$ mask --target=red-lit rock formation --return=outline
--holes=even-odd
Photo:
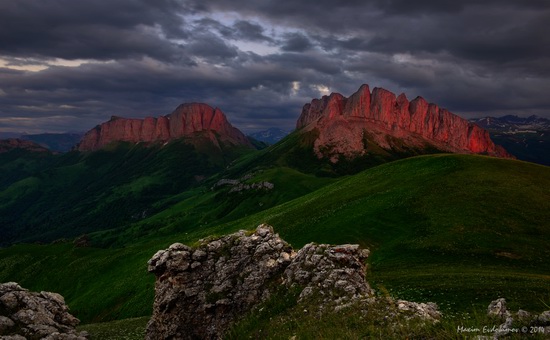
[[[368,153],[366,145],[368,140],[386,150],[408,150],[437,149],[443,151],[459,153],[477,153],[500,157],[513,157],[501,147],[492,142],[487,131],[466,120],[419,97],[409,102],[404,93],[398,96],[382,88],[374,88],[371,94],[368,85],[362,85],[358,91],[348,98],[336,93],[315,100],[304,106],[297,123],[297,129],[312,130],[317,128],[319,135],[314,144],[314,150],[318,157],[327,157],[336,162],[340,154],[350,158]]]
[[[16,149],[22,149],[33,152],[50,152],[48,149],[34,142],[30,141],[13,138],[9,138],[11,139],[0,140],[0,153],[7,152]]]
[[[141,142],[165,142],[184,137],[192,137],[196,132],[207,136],[217,145],[218,139],[228,144],[250,146],[251,144],[244,134],[229,123],[224,113],[218,108],[214,109],[208,105],[200,103],[181,104],[175,111],[168,115],[156,118],[148,117],[144,119],[130,119],[113,116],[109,121],[97,126],[86,133],[77,147],[78,151],[94,151],[116,141],[123,141],[136,143]]]

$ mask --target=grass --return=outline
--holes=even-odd
[[[188,233],[193,230],[211,227],[223,223],[230,223],[244,217],[263,211],[304,195],[336,181],[334,178],[322,177],[317,177],[310,174],[305,174],[288,167],[275,167],[250,172],[254,176],[245,182],[250,183],[266,181],[274,183],[274,188],[270,190],[253,190],[230,193],[230,187],[220,187],[214,190],[209,189],[217,181],[210,181],[204,186],[189,190],[160,202],[158,204],[167,208],[153,208],[153,210],[162,210],[161,212],[144,220],[132,224],[125,227],[93,234],[95,244],[105,246],[119,246],[133,243],[137,238],[152,237],[166,237],[179,233]],[[240,179],[242,175],[231,179]]]
[[[45,246],[37,245],[19,245],[0,250],[0,282],[16,281],[29,290],[60,292],[65,298],[72,313],[84,322],[111,320],[131,317],[151,315],[154,292],[154,277],[147,273],[146,262],[156,250],[157,244],[152,249],[144,247],[131,247],[120,249],[77,248],[67,242]]]
[[[542,308],[538,298],[549,294],[550,248],[544,236],[550,234],[550,171],[547,167],[516,161],[477,156],[455,155],[419,156],[418,157],[386,164],[344,179],[297,199],[229,224],[213,229],[218,233],[239,228],[251,228],[260,222],[269,223],[287,240],[297,247],[312,241],[323,243],[358,243],[373,250],[370,260],[369,280],[394,292],[416,300],[433,300],[452,309],[466,310],[486,299],[491,300],[501,296],[513,299],[518,307],[537,310]]]
[[[0,173],[4,176],[0,181],[0,231],[3,236],[0,240],[0,247],[19,242],[50,242],[59,238],[74,237],[96,231],[117,228],[142,219],[157,212],[153,207],[160,202],[198,185],[202,179],[217,173],[235,157],[251,150],[227,147],[220,149],[199,138],[195,144],[189,144],[184,141],[175,141],[168,144],[147,146],[121,143],[93,153],[85,154],[74,152],[41,160],[46,156],[36,155],[34,161],[31,156],[12,159],[5,154],[0,155]],[[20,163],[29,164],[29,170],[22,170]]]
[[[142,340],[145,336],[145,330],[149,317],[142,317],[140,318],[133,318],[108,322],[82,325],[77,328],[77,331],[85,331],[89,333],[91,340],[97,339],[98,340]]]
[[[406,315],[400,313],[382,297],[368,306],[357,304],[339,311],[335,311],[329,308],[319,311],[319,305],[315,300],[297,304],[295,294],[284,292],[279,292],[273,296],[265,303],[254,310],[237,323],[229,332],[225,338],[230,339],[260,338],[265,339],[470,339],[477,336],[491,336],[503,321],[486,316],[486,309],[472,309],[467,313],[443,316],[440,322],[434,324],[417,319],[408,319]],[[540,327],[528,327],[526,333],[522,332],[522,325],[516,323],[511,326],[518,333],[513,333],[506,339],[524,339],[527,332],[532,339],[547,339],[547,334],[541,333]]]
[[[395,312],[382,298],[366,308],[356,304],[337,312],[329,310],[319,313],[319,305],[313,301],[298,304],[296,291],[277,292],[265,302],[246,315],[231,328],[224,338],[231,339],[356,339],[468,339],[478,336],[491,336],[494,328],[498,328],[502,321],[487,317],[485,309],[473,309],[469,312],[458,315],[444,315],[439,323],[433,324],[416,320],[408,320],[404,316],[388,317]],[[143,317],[93,324],[80,325],[77,331],[87,331],[90,335],[90,339],[115,340],[136,340],[144,338],[148,317]],[[524,339],[526,334],[531,339],[547,339],[547,335],[539,326],[528,327],[525,334],[520,324],[514,323],[511,328],[514,332],[506,339]]]
[[[217,215],[237,198],[224,191],[213,191],[198,187],[171,197],[164,210],[126,229],[127,240],[119,239],[116,228],[90,236],[100,239],[117,239],[119,249],[75,248],[70,244],[39,245],[20,245],[0,250],[0,281],[16,281],[29,289],[56,291],[64,295],[74,314],[86,323],[144,316],[150,313],[153,295],[153,277],[145,271],[145,263],[156,251],[176,242],[191,244],[200,238],[214,234],[221,235],[241,229],[252,229],[262,222],[270,223],[281,236],[298,248],[309,242],[330,243],[358,243],[372,250],[367,277],[373,287],[398,297],[421,302],[436,301],[446,314],[459,321],[463,314],[486,307],[489,302],[499,297],[505,297],[514,311],[520,308],[537,312],[544,310],[550,295],[550,246],[546,240],[550,230],[550,170],[546,167],[518,161],[463,155],[436,155],[417,157],[385,164],[338,180],[317,178],[291,169],[274,167],[257,173],[253,180],[270,180],[283,190],[277,199],[275,191],[266,195],[255,193],[243,197],[239,204],[222,217]],[[300,321],[284,335],[315,333],[314,325],[320,323],[313,318]],[[322,320],[328,325],[341,323],[352,329],[359,321],[347,316],[338,321]],[[252,207],[263,199],[273,199],[270,207],[263,210]],[[368,334],[362,330],[349,336]],[[279,319],[280,324],[287,324],[285,319]],[[136,182],[135,188],[146,182]]]

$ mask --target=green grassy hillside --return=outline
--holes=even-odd
[[[57,157],[49,152],[34,152],[19,148],[14,149],[6,152],[0,153],[0,192],[14,183],[26,178],[42,170],[42,169],[50,167],[56,161]]]
[[[365,130],[363,139],[363,143],[366,151],[365,155],[349,159],[341,156],[336,164],[325,157],[319,159],[313,151],[315,141],[319,136],[319,132],[316,128],[309,131],[298,130],[291,133],[277,143],[264,149],[257,153],[237,160],[227,172],[232,173],[241,173],[255,168],[275,165],[292,168],[304,173],[313,174],[320,177],[336,177],[355,174],[366,169],[392,161],[420,155],[441,153],[441,151],[433,147],[419,148],[409,148],[403,145],[396,138],[387,136],[388,141],[393,146],[391,150],[384,149],[374,142],[375,138]]]
[[[472,305],[485,306],[496,297],[506,297],[514,309],[542,310],[550,299],[550,246],[546,240],[550,232],[550,168],[524,162],[469,155],[436,155],[412,158],[385,164],[339,180],[327,185],[289,170],[274,168],[257,174],[255,178],[278,178],[282,182],[291,175],[302,179],[304,188],[296,191],[296,195],[321,187],[313,192],[265,210],[257,209],[245,203],[273,199],[269,193],[252,195],[236,208],[234,216],[215,219],[221,198],[223,202],[233,199],[227,192],[217,192],[199,188],[181,194],[180,203],[139,223],[147,223],[159,233],[138,233],[131,233],[125,247],[116,249],[74,248],[70,244],[18,246],[0,250],[0,281],[16,281],[33,290],[53,290],[65,295],[74,313],[87,322],[148,315],[152,302],[152,276],[145,272],[145,263],[155,252],[174,242],[191,243],[206,235],[227,233],[240,229],[251,229],[260,223],[267,222],[297,249],[310,241],[333,243],[358,243],[372,250],[367,279],[380,291],[389,291],[392,295],[417,301],[436,301],[450,314],[471,310]]]
[[[0,246],[19,242],[50,241],[61,238],[70,238],[95,231],[116,228],[129,223],[141,220],[156,213],[154,204],[197,185],[203,180],[223,169],[228,163],[241,154],[253,150],[224,147],[220,148],[197,135],[190,144],[185,140],[174,141],[166,145],[150,145],[121,143],[93,153],[83,153],[73,152],[57,157],[45,164],[37,159],[32,162],[21,157],[14,161],[1,163],[0,171],[5,172],[6,178],[12,178],[0,191]]]
[[[137,239],[166,238],[178,233],[200,231],[208,231],[210,227],[232,222],[247,216],[252,216],[258,213],[309,193],[338,180],[327,177],[319,177],[309,174],[305,174],[288,167],[272,167],[270,168],[257,168],[243,176],[232,174],[230,179],[243,179],[242,183],[249,184],[267,181],[273,185],[272,189],[256,189],[231,192],[232,186],[226,185],[213,188],[215,183],[222,178],[226,179],[225,173],[205,181],[204,185],[160,201],[153,205],[152,209],[160,212],[148,218],[132,223],[120,228],[111,229],[91,234],[92,242],[95,246],[107,247],[132,245]]]
[[[239,227],[250,228],[259,221],[272,224],[278,232],[296,247],[311,241],[333,243],[359,243],[374,250],[370,262],[370,280],[402,297],[418,300],[434,300],[450,307],[468,308],[472,304],[483,303],[499,296],[505,296],[525,307],[542,308],[541,300],[550,297],[550,245],[547,241],[550,230],[550,168],[524,162],[469,155],[435,155],[412,158],[385,164],[350,177],[293,201],[240,221]]]

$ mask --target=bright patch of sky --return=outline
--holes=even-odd
[[[5,68],[14,70],[25,71],[37,72],[48,68],[48,66],[31,60],[28,60],[18,59],[18,63],[20,61],[23,63],[19,64],[14,64],[11,62],[7,60],[3,59],[0,58],[0,68]]]
[[[321,96],[325,95],[329,95],[331,92],[330,88],[328,86],[320,84],[316,85],[311,86],[318,91]]]
[[[59,58],[48,60],[39,61],[34,59],[30,59],[16,58],[12,60],[12,61],[0,58],[0,68],[5,68],[15,70],[33,72],[38,72],[50,68],[51,66],[72,67],[76,68],[84,64],[95,63],[112,63],[115,61],[99,62],[95,60],[78,59],[72,60],[68,60]]]
[[[82,117],[78,117],[70,115],[51,115],[47,116],[39,117],[34,116],[24,117],[0,117],[0,122],[1,132],[10,132],[28,134],[41,133],[45,133],[49,132],[54,133],[60,131],[59,127],[63,127],[67,125],[67,123],[72,124],[75,126],[82,121]]]
[[[299,90],[300,90],[301,83],[298,81],[293,81],[292,84],[292,93],[293,95],[297,95]]]
[[[278,52],[279,50],[277,47],[259,43],[251,42],[237,41],[233,41],[233,44],[239,48],[241,50],[245,52],[252,52],[256,54],[264,56],[267,55],[273,54]]]

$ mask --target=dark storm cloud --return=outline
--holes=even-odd
[[[161,63],[151,59],[138,61],[129,60],[105,64],[87,64],[76,68],[68,67],[52,67],[46,70],[33,73],[9,70],[0,73],[0,82],[7,99],[1,98],[1,115],[33,117],[43,125],[49,124],[49,117],[63,115],[83,117],[76,123],[70,120],[71,129],[79,129],[86,130],[113,115],[133,117],[156,116],[170,113],[180,102],[202,101],[221,108],[228,113],[233,113],[231,121],[243,127],[256,124],[249,119],[255,115],[278,112],[277,117],[263,117],[265,123],[269,122],[273,125],[293,125],[296,113],[295,108],[307,98],[300,98],[297,103],[287,99],[289,84],[297,77],[294,72],[286,71],[283,65],[274,62],[254,64],[254,72],[244,72],[236,67],[217,69],[209,67],[185,67]],[[289,110],[289,105],[296,105],[293,110]],[[48,125],[52,129],[58,125]],[[246,59],[246,55],[238,57]],[[17,121],[13,124],[21,124]]]
[[[264,41],[271,42],[274,40],[264,34],[264,28],[259,24],[243,20],[238,20],[233,26],[236,32],[235,38],[244,40],[245,41]]]
[[[303,104],[332,90],[350,96],[362,83],[406,93],[410,100],[418,95],[460,114],[479,115],[505,113],[550,115],[550,69],[550,2],[541,0],[436,1],[376,0],[257,1],[247,0],[122,0],[118,1],[28,0],[0,1],[0,62],[11,68],[0,67],[0,131],[41,129],[61,131],[90,128],[113,115],[140,117],[170,113],[180,102],[197,101],[220,107],[238,127],[250,130],[273,126],[292,128]],[[56,58],[65,60],[87,59],[81,66],[70,66],[63,62],[51,65]],[[12,69],[18,67],[47,68],[36,72]]]
[[[228,3],[219,1],[207,1],[203,3],[215,8],[234,10],[231,6],[246,8],[248,15],[264,18],[276,24],[292,25],[306,30],[314,41],[304,42],[304,46],[316,44],[332,56],[332,66],[342,63],[351,74],[336,76],[332,79],[332,89],[344,92],[349,88],[345,81],[368,82],[374,85],[390,87],[392,91],[411,91],[448,106],[457,112],[479,110],[482,115],[489,107],[515,111],[519,113],[535,110],[540,114],[548,115],[547,96],[532,90],[529,102],[517,96],[526,88],[541,87],[548,89],[548,83],[545,79],[550,73],[550,6],[547,1],[489,1],[481,3],[474,1],[424,1],[355,1],[342,3],[333,1],[308,1],[294,2],[279,6],[273,2],[240,1]],[[399,54],[409,55],[423,63],[397,62],[391,58]],[[298,51],[300,44],[283,44],[282,49],[291,50],[295,46]],[[385,63],[380,63],[374,55],[379,56]],[[433,65],[442,60],[443,65]],[[441,92],[435,89],[448,89]]]
[[[198,33],[195,37],[194,41],[186,46],[185,48],[190,54],[194,56],[210,58],[211,61],[225,60],[228,58],[235,58],[238,54],[237,48],[229,45],[222,39],[210,33]]]
[[[277,2],[244,0],[228,2],[212,0],[201,3],[214,9],[233,10],[247,8],[241,12],[265,18],[274,22],[289,24],[320,34],[342,34],[347,37],[335,42],[342,47],[348,47],[352,49],[368,49],[390,53],[422,51],[449,51],[462,57],[492,60],[514,60],[518,56],[531,59],[535,56],[541,56],[550,49],[548,30],[550,19],[550,1],[488,1],[481,3],[477,1],[439,1],[435,0],[409,1],[350,1],[342,2],[330,0],[290,2],[281,5]]]
[[[187,34],[179,12],[189,9],[178,1],[168,0],[153,1],[147,0],[135,1],[131,0],[109,1],[104,0],[90,1],[54,0],[48,1],[18,0],[18,1],[0,1],[0,54],[25,57],[46,57],[70,59],[83,58],[92,58],[100,60],[147,54],[153,54],[158,57],[164,55],[168,57],[176,53],[174,46],[166,45],[154,31],[158,30],[169,37],[185,38]]]
[[[312,48],[313,46],[312,42],[303,34],[299,33],[289,33],[285,35],[285,39],[284,43],[281,48],[285,51],[298,52],[303,52]]]

